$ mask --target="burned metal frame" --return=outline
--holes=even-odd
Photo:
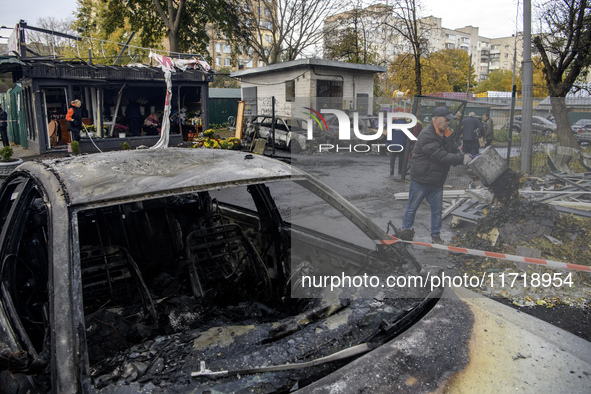
[[[289,276],[289,268],[283,261],[289,246],[285,244],[295,230],[283,221],[264,182],[293,180],[331,204],[371,237],[380,237],[385,234],[348,202],[315,179],[280,162],[260,157],[247,158],[239,153],[202,150],[172,149],[168,152],[121,152],[37,163],[26,163],[8,178],[7,185],[21,178],[24,183],[38,189],[48,209],[49,319],[51,330],[51,373],[53,390],[57,392],[78,391],[81,387],[92,388],[91,377],[106,385],[110,380],[98,379],[91,370],[86,336],[89,328],[85,320],[83,251],[79,240],[82,229],[81,213],[91,210],[115,207],[124,204],[131,206],[147,199],[156,199],[165,208],[167,200],[179,195],[192,195],[205,190],[247,185],[259,212],[255,218],[228,205],[221,213],[232,217],[235,222],[248,223],[266,236],[265,242],[260,244],[260,261],[273,264],[275,286],[282,286]],[[298,359],[313,362],[348,347],[347,341],[339,340],[331,347],[317,347],[310,340],[318,335],[317,329],[324,326],[324,318],[330,318],[335,328],[324,332],[322,341],[332,341],[333,336],[343,335],[353,341],[382,343],[410,325],[432,307],[436,299],[422,301],[402,300],[390,312],[374,308],[370,300],[335,300],[334,305],[320,301],[311,304],[311,309],[285,318],[277,325],[262,323],[244,334],[244,340],[253,344],[248,352],[277,353],[272,346],[283,346],[296,333],[298,343],[311,345],[310,349],[293,349]],[[321,376],[341,365],[339,361],[329,367],[311,366],[312,370],[286,371],[268,377],[275,384],[286,387],[299,379],[303,384],[314,376]],[[214,369],[222,367],[208,348],[193,352]],[[1,233],[4,240],[10,230],[8,224],[14,222],[22,207],[13,206],[13,217],[6,221]],[[205,249],[213,245],[223,246],[217,233],[197,232],[207,234]],[[239,380],[234,376],[219,383],[226,387],[248,384],[252,379]],[[220,349],[228,358],[225,368],[236,370],[235,353]],[[385,256],[394,251],[393,261],[402,262],[407,255],[403,251],[388,247]],[[200,331],[190,331],[179,334],[196,341]],[[227,239],[244,238],[243,233],[227,232]],[[253,248],[246,242],[245,255],[254,255]],[[198,371],[198,359],[185,366]],[[143,164],[124,168],[118,167],[135,161]],[[278,366],[282,358],[275,356],[269,360]],[[209,383],[199,381],[188,384],[204,387]],[[145,348],[142,342],[128,352]],[[340,247],[327,240],[328,249]],[[357,327],[356,319],[364,319],[364,325]],[[420,266],[414,261],[413,272],[417,272]],[[173,336],[168,346],[175,348]],[[310,234],[311,240],[319,234]]]

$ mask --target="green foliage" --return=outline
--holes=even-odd
[[[210,83],[210,88],[240,88],[241,83],[235,79],[228,77],[232,70],[230,67],[220,67],[216,69],[216,74],[212,83]]]
[[[81,154],[80,153],[80,146],[78,141],[72,141],[70,145],[72,153],[75,155]]]
[[[496,130],[494,132],[494,142],[508,142],[509,140],[509,129],[507,128],[502,128],[504,129]],[[512,143],[515,142],[520,142],[521,140],[520,136],[522,136],[518,133],[512,133]]]
[[[125,141],[122,145],[122,150],[129,150],[131,149],[130,145],[126,142]]]
[[[101,25],[108,31],[107,26],[121,27],[121,19],[129,22],[131,30],[138,32],[142,46],[153,47],[161,42],[164,37],[168,37],[170,51],[177,52],[206,52],[206,46],[210,43],[205,27],[207,22],[215,22],[223,32],[229,33],[237,24],[232,22],[233,14],[224,10],[227,1],[199,0],[180,0],[176,2],[164,0],[131,0],[124,2],[117,0],[106,0],[106,11],[99,16],[101,20]],[[161,13],[157,12],[160,7]]]
[[[337,38],[328,41],[326,45],[325,58],[329,60],[345,61],[349,63],[366,64],[375,64],[377,61],[377,53],[371,44],[365,41],[360,31],[353,28],[347,28],[339,34]]]
[[[80,35],[96,39],[83,44],[91,50],[93,64],[113,64],[124,44],[129,38],[133,30],[129,21],[125,16],[125,7],[123,2],[98,2],[91,0],[78,0],[78,6],[76,16],[72,26]],[[135,34],[130,42],[128,49],[121,54],[118,64],[126,64],[132,62],[148,62],[148,52],[137,47],[142,45],[140,34]],[[75,48],[71,48],[65,55],[72,58],[78,56],[87,57],[87,51],[79,53]],[[153,48],[160,48],[161,39],[152,45]]]
[[[13,153],[13,151],[12,147],[8,146],[1,148],[0,153],[1,161],[6,162],[10,161],[12,157]]]

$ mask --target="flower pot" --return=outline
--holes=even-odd
[[[126,133],[124,132],[119,132],[118,135],[119,133],[119,138],[126,138]]]
[[[6,162],[0,161],[0,176],[6,176],[10,174],[13,170],[21,164],[23,163],[23,160],[19,158],[15,159],[11,159],[11,161]]]

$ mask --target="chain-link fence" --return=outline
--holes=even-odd
[[[521,100],[516,100],[512,110],[511,97],[488,97],[465,100],[440,97],[416,97],[414,104],[413,111],[421,122],[429,122],[431,113],[436,106],[446,105],[458,119],[451,122],[450,128],[459,131],[465,119],[472,115],[481,122],[484,115],[488,116],[492,122],[494,131],[494,139],[492,145],[502,158],[507,159],[509,167],[516,172],[521,172],[523,156],[531,160],[529,175],[542,176],[548,173],[583,173],[591,171],[587,163],[591,164],[587,151],[591,138],[591,97],[569,97],[559,100],[564,104],[563,121],[557,121],[551,97],[533,99],[532,121],[529,126],[531,133],[531,148],[522,147],[523,128],[527,128],[522,121]],[[462,165],[450,170],[446,185],[452,188],[468,188],[478,182]],[[576,144],[566,144],[559,142],[558,132],[572,133]],[[458,144],[462,144],[462,137],[456,133]],[[523,149],[529,149],[528,155],[522,155]]]
[[[440,106],[447,106],[456,117],[449,126],[459,147],[463,145],[463,125],[467,122],[482,124],[483,118],[492,126],[494,135],[492,146],[514,171],[521,172],[522,160],[530,160],[528,175],[541,176],[550,172],[563,172],[583,173],[590,170],[585,160],[587,146],[591,140],[591,97],[583,97],[562,99],[562,111],[558,117],[554,116],[556,101],[550,98],[534,99],[531,124],[523,124],[521,100],[512,101],[511,97],[468,97],[464,94],[458,94],[454,97],[419,96],[400,99],[372,97],[319,97],[297,98],[287,102],[278,92],[279,100],[272,97],[261,97],[254,89],[251,96],[243,91],[246,104],[244,127],[244,135],[247,140],[266,139],[268,148],[275,140],[275,147],[296,153],[317,154],[346,151],[371,154],[386,154],[388,121],[387,113],[413,113],[419,123],[407,130],[416,136],[431,122],[433,110]],[[460,189],[478,186],[479,181],[462,166],[456,166],[451,169],[446,183],[447,187]],[[405,148],[403,168],[409,168],[412,149],[410,138]],[[529,127],[531,134],[531,143],[522,144],[522,138]],[[341,126],[345,125],[350,137],[343,139]],[[357,131],[370,137],[356,138]],[[400,123],[400,116],[394,116],[394,123]],[[572,138],[570,142],[563,137],[565,133]],[[522,155],[524,149],[528,149],[527,155]]]

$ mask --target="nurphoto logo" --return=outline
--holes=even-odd
[[[412,114],[401,112],[386,112],[386,120],[384,123],[384,112],[378,113],[378,122],[375,133],[365,134],[360,131],[359,122],[359,115],[357,111],[352,113],[352,120],[347,113],[341,110],[331,109],[321,109],[320,112],[308,107],[303,107],[311,112],[304,113],[308,115],[312,118],[307,122],[307,139],[312,141],[314,132],[314,123],[318,124],[320,130],[330,131],[328,125],[322,114],[331,114],[335,115],[338,126],[338,141],[352,141],[352,136],[351,129],[356,140],[367,141],[377,141],[384,133],[384,127],[386,131],[387,142],[392,140],[394,130],[400,130],[412,141],[416,141],[417,139],[410,130],[418,123],[416,117]],[[405,148],[399,144],[371,144],[367,143],[357,144],[353,144],[349,143],[348,145],[335,144],[319,144],[319,152],[328,151],[335,149],[337,152],[342,151],[368,152],[374,148],[379,152],[382,147],[387,149],[390,152],[400,152]],[[395,123],[395,120],[405,119],[405,123]]]

